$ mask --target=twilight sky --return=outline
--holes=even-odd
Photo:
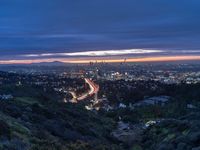
[[[114,58],[122,58],[166,56],[190,56],[200,55],[200,0],[0,0],[0,63],[23,61],[35,61],[64,60],[67,62],[68,60],[91,59],[95,59],[100,56],[101,59]]]

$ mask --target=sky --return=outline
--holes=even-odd
[[[200,54],[200,1],[198,0],[0,0],[0,63],[56,61],[65,61],[65,62],[102,59],[106,60],[113,59],[126,59],[153,57],[168,57],[193,58],[197,59]]]

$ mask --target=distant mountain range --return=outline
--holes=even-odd
[[[58,61],[54,61],[52,62],[47,62],[33,63],[29,65],[33,65],[36,66],[34,65],[41,66],[64,66],[70,63],[65,63]]]
[[[42,62],[38,63],[26,64],[0,64],[0,66],[61,66],[70,65],[70,63],[65,63],[58,61],[54,61],[52,62]]]

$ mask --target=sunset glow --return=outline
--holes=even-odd
[[[68,58],[52,58],[50,59],[43,59],[27,60],[29,59],[23,60],[0,60],[0,64],[30,64],[35,63],[48,62],[52,62],[57,61],[65,63],[79,63],[81,64],[93,62],[95,63],[95,62],[99,63],[103,62],[108,63],[120,63],[125,61],[125,60],[121,58],[111,59],[104,59],[100,58],[94,59],[88,59],[80,58],[76,59]],[[200,56],[161,56],[157,57],[148,57],[132,58],[128,58],[127,57],[126,62],[157,62],[174,61],[181,61],[196,60],[200,60]]]

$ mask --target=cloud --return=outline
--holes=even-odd
[[[28,57],[45,57],[62,56],[115,56],[120,55],[137,54],[143,54],[158,53],[165,52],[161,50],[151,50],[135,49],[128,49],[126,50],[107,50],[91,51],[76,52],[68,53],[50,53],[34,54],[29,54],[23,55],[21,56]]]
[[[200,0],[184,0],[180,2],[180,0],[105,0],[76,0],[78,1],[70,0],[36,0],[32,1],[22,0],[15,2],[11,0],[0,0],[0,57],[18,57],[18,55],[31,54],[35,55],[44,54],[42,57],[51,57],[56,55],[61,56],[84,56],[113,55],[136,54],[136,52],[117,51],[120,49],[124,50],[137,49],[156,49],[163,50],[167,53],[177,53],[182,50],[188,49],[188,51],[200,49],[200,20],[199,16],[200,12],[199,6]],[[83,52],[88,49],[92,51],[102,50],[102,52]],[[105,52],[107,49],[114,50],[109,52]],[[150,54],[144,52],[143,54]]]

